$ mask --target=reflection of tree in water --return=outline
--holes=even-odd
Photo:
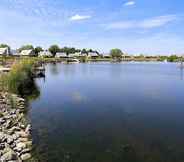
[[[22,96],[28,100],[29,101],[31,101],[37,99],[40,95],[40,91],[34,80],[33,80],[31,84],[30,84],[26,87],[25,88],[23,92]]]

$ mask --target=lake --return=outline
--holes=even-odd
[[[30,103],[30,107],[28,112],[28,116],[32,124],[33,130],[34,152],[41,162],[184,162],[184,89],[183,70],[179,68],[177,64],[171,63],[109,63],[101,62],[99,63],[69,64],[50,64],[46,65],[46,79],[36,79],[36,83],[40,91],[40,95],[37,99]]]

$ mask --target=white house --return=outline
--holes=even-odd
[[[38,53],[39,58],[40,57],[52,57],[53,56],[51,52],[47,50],[45,50]]]
[[[6,56],[10,55],[10,51],[8,47],[3,47],[5,48],[0,48],[0,56],[5,55]]]
[[[20,56],[35,56],[34,50],[30,49],[31,50],[22,50],[20,54]]]
[[[71,58],[79,57],[80,55],[80,53],[71,53],[67,56]]]
[[[88,57],[95,58],[99,57],[99,54],[96,52],[89,52],[88,55]]]
[[[68,55],[66,53],[62,52],[57,52],[55,56],[57,58],[68,58]]]

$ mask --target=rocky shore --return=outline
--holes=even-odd
[[[26,122],[24,111],[25,113],[25,99],[21,98],[16,95],[9,94],[7,93],[0,93],[0,162],[19,162],[26,161],[31,158],[31,150],[32,146],[31,133],[31,125]]]

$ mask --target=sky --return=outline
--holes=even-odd
[[[7,43],[13,48],[17,48],[25,44],[39,45],[47,49],[52,44],[57,44],[61,47],[67,46],[79,48],[92,48],[100,51],[101,52],[107,52],[113,48],[119,48],[124,52],[131,54],[165,55],[174,54],[184,54],[184,0],[0,0],[0,43]]]

